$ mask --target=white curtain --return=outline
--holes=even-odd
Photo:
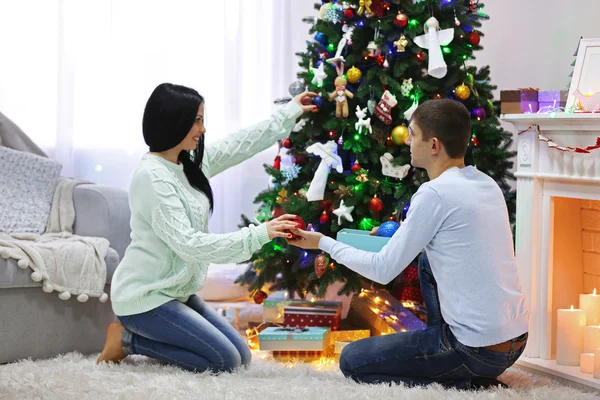
[[[80,177],[99,183],[127,189],[131,176],[141,157],[147,150],[141,132],[141,120],[145,103],[152,90],[161,82],[179,83],[196,89],[206,98],[207,141],[217,141],[230,132],[263,119],[276,109],[272,99],[287,95],[287,87],[294,80],[297,69],[295,53],[305,47],[308,25],[300,23],[303,16],[314,14],[313,0],[171,0],[42,0],[27,2],[0,0],[0,32],[3,59],[0,63],[0,110],[15,122],[37,143],[63,165],[63,175]],[[277,148],[272,148],[240,166],[211,180],[216,199],[215,213],[211,221],[211,230],[218,232],[235,230],[241,213],[253,216],[257,207],[251,203],[256,194],[266,187],[268,180],[261,164],[272,163]]]

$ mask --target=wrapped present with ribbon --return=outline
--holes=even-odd
[[[386,290],[382,289],[362,289],[360,293],[353,297],[349,317],[366,327],[370,329],[372,336],[382,335],[415,330],[426,329],[426,323],[421,320],[410,310],[405,307]]]
[[[342,308],[342,303],[335,301],[319,301],[321,300],[304,303],[297,303],[287,304],[284,308],[284,325],[294,327],[329,327],[333,331],[339,330]]]
[[[278,350],[271,352],[274,360],[282,362],[311,362],[318,361],[331,358],[334,356],[334,348],[332,344],[321,351],[303,350]]]
[[[310,303],[309,301],[294,299],[290,299],[286,291],[279,291],[270,294],[263,302],[263,322],[284,323],[284,307],[289,304],[306,304]]]
[[[568,90],[544,90],[538,92],[538,99],[539,111],[542,112],[546,111],[551,112],[557,111],[558,109],[566,107],[566,103],[568,95]]]
[[[260,350],[285,351],[322,351],[330,345],[330,336],[331,332],[330,328],[324,327],[307,327],[303,328],[285,327],[268,327],[260,332],[258,335]]]
[[[538,93],[539,89],[537,88],[522,88],[517,90],[505,90],[500,92],[501,108],[501,114],[536,113],[539,109]]]

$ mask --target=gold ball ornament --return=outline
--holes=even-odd
[[[471,92],[468,86],[463,83],[455,88],[455,91],[456,97],[462,100],[467,100],[470,96]]]
[[[362,77],[362,74],[361,70],[355,67],[351,67],[347,72],[347,81],[350,83],[354,84],[358,82]]]
[[[408,136],[409,132],[407,127],[403,125],[399,125],[401,126],[397,126],[392,130],[391,134],[392,140],[396,145],[404,145]]]
[[[327,21],[327,19],[325,16],[325,14],[327,10],[332,4],[333,3],[326,3],[322,5],[319,11],[319,18],[325,21]]]

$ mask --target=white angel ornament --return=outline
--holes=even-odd
[[[424,28],[425,34],[414,38],[415,43],[422,48],[429,49],[429,60],[428,71],[429,75],[439,79],[443,78],[447,73],[447,65],[443,57],[441,46],[446,46],[454,39],[454,29],[450,28],[442,30],[439,30],[439,21],[434,17],[430,17],[426,22]]]

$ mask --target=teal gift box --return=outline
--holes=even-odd
[[[329,346],[331,330],[327,327],[306,327],[302,328],[284,327],[268,327],[259,333],[258,336],[260,350],[276,350],[299,351],[305,350],[322,351]]]
[[[361,250],[373,252],[378,252],[387,244],[390,239],[389,237],[372,236],[369,231],[350,229],[343,229],[337,233],[337,241],[344,243]]]
[[[295,299],[291,299],[285,295],[285,291],[279,291],[270,294],[262,303],[263,307],[263,322],[283,323],[284,319],[284,308],[286,305],[297,304],[310,304],[309,301]]]

